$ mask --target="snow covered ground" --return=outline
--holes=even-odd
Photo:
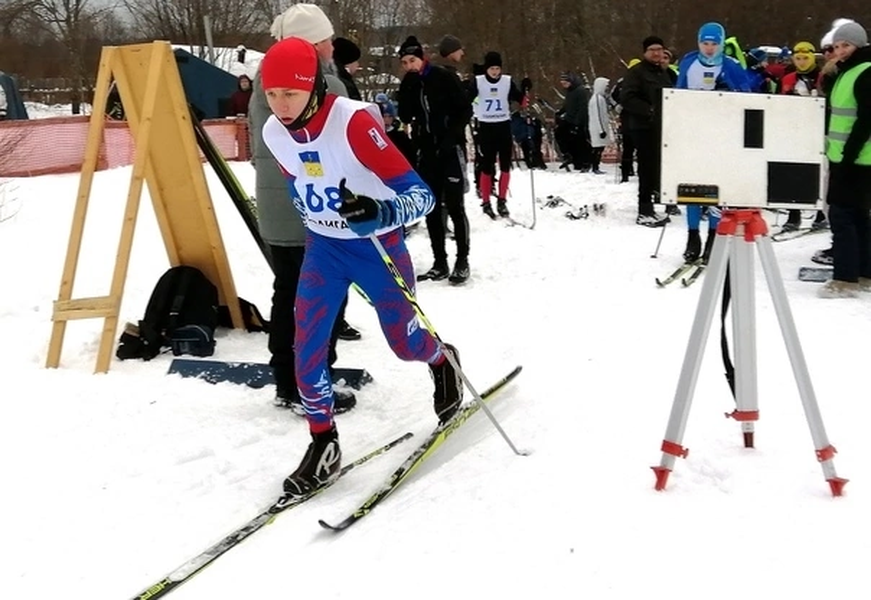
[[[24,102],[29,119],[39,119],[66,116],[73,116],[71,104],[60,104],[50,105],[34,102]],[[91,105],[87,104],[83,104],[81,114],[86,115],[91,115]]]
[[[320,497],[282,516],[172,594],[177,600],[227,598],[588,598],[868,598],[866,560],[871,553],[869,395],[865,372],[871,335],[871,295],[845,300],[816,299],[817,284],[797,282],[797,269],[829,239],[820,234],[774,245],[789,298],[840,475],[851,479],[844,497],[833,499],[819,467],[764,278],[756,264],[760,414],[754,451],[742,448],[739,424],[722,416],[735,407],[722,373],[716,329],[709,340],[684,441],[691,454],[678,462],[666,492],[655,492],[651,466],[657,462],[701,285],[658,289],[653,282],[679,264],[685,236],[682,218],[667,230],[659,259],[650,258],[660,232],[634,225],[634,184],[617,185],[611,175],[535,173],[536,195],[558,194],[579,205],[606,201],[608,214],[574,222],[563,217],[566,208],[540,208],[534,231],[485,219],[472,196],[466,201],[472,228],[472,279],[462,289],[429,282],[418,285],[419,301],[443,338],[459,346],[469,378],[482,389],[520,363],[525,371],[491,406],[516,445],[532,449],[531,457],[515,457],[482,414],[467,424],[395,494],[358,525],[338,536],[321,530],[316,519],[338,520],[380,484],[413,446],[413,440],[355,471]],[[77,188],[77,174],[14,180],[18,211],[0,224],[0,450],[3,478],[0,513],[6,551],[1,570],[4,596],[18,600],[57,597],[129,599],[269,505],[307,445],[304,421],[271,405],[273,390],[211,384],[164,375],[172,355],[141,361],[114,362],[108,375],[92,375],[102,321],[71,322],[59,370],[43,369]],[[344,452],[348,461],[408,430],[419,440],[435,425],[426,366],[402,363],[389,353],[372,310],[352,293],[347,319],[364,333],[361,341],[341,343],[339,365],[367,367],[376,380],[358,393],[358,409],[337,418]],[[131,170],[122,168],[96,174],[74,297],[107,293]],[[208,173],[238,292],[269,314],[271,274],[212,172]],[[153,286],[168,264],[149,201],[142,204],[121,315],[122,321],[140,319]],[[215,359],[267,360],[266,335],[221,330]],[[532,220],[528,173],[515,171],[510,205],[517,219]],[[431,265],[427,234],[418,230],[408,240],[419,271]],[[244,186],[253,190],[253,171],[247,163],[233,165]]]

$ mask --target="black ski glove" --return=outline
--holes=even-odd
[[[363,195],[357,195],[346,188],[346,179],[342,178],[339,188],[342,202],[338,209],[338,213],[348,222],[349,228],[361,237],[365,237],[373,233],[377,230],[389,224],[390,210],[386,203]]]

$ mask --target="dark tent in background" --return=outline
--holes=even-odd
[[[175,49],[174,52],[186,97],[189,103],[193,105],[200,119],[222,118],[229,115],[229,98],[237,89],[239,80],[235,76],[205,61],[182,49]]]
[[[0,117],[0,120],[15,120],[28,119],[26,109],[16,83],[12,77],[0,71],[0,85],[5,101],[5,110],[6,114],[5,117]],[[4,104],[0,99],[0,105]]]

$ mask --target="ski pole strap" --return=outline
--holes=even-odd
[[[728,340],[726,332],[726,318],[731,298],[730,275],[727,261],[725,280],[724,282],[721,312],[721,353],[725,372],[724,374],[733,396],[736,399],[735,382],[735,373],[734,366],[730,358]]]

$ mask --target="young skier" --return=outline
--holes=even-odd
[[[314,47],[303,39],[290,37],[269,48],[261,64],[262,84],[273,114],[263,128],[263,140],[286,175],[294,205],[302,215],[307,227],[307,245],[295,305],[296,327],[295,341],[297,381],[312,440],[298,468],[284,480],[284,490],[293,497],[308,494],[337,476],[341,466],[341,454],[333,412],[333,393],[327,362],[330,328],[349,285],[355,282],[371,300],[391,349],[403,360],[428,362],[435,385],[434,408],[441,423],[453,416],[462,400],[462,382],[444,353],[459,359],[456,349],[447,343],[441,346],[431,334],[420,326],[416,313],[387,268],[369,236],[376,235],[409,286],[413,285],[413,266],[402,236],[402,226],[429,213],[435,204],[433,194],[385,134],[381,116],[376,106],[328,94]]]
[[[746,71],[736,60],[724,55],[725,29],[718,23],[712,22],[702,25],[698,33],[698,51],[689,52],[680,62],[677,88],[696,90],[718,90],[738,92],[750,92]],[[683,257],[687,262],[697,261],[701,256],[705,262],[709,259],[720,215],[718,207],[709,207],[708,220],[709,230],[703,251],[699,231],[702,209],[701,205],[688,205],[686,209],[688,232],[687,244]]]
[[[495,174],[495,167],[498,159],[500,172],[498,181],[497,204],[497,211],[500,216],[508,217],[507,199],[510,176],[513,142],[511,131],[511,114],[524,97],[510,76],[502,73],[502,60],[499,52],[491,51],[486,53],[484,60],[485,73],[477,76],[471,87],[472,99],[479,99],[475,105],[475,113],[478,123],[478,142],[481,148],[482,156],[481,176],[478,184],[481,195],[483,212],[493,219],[497,218],[490,203],[490,194]]]

